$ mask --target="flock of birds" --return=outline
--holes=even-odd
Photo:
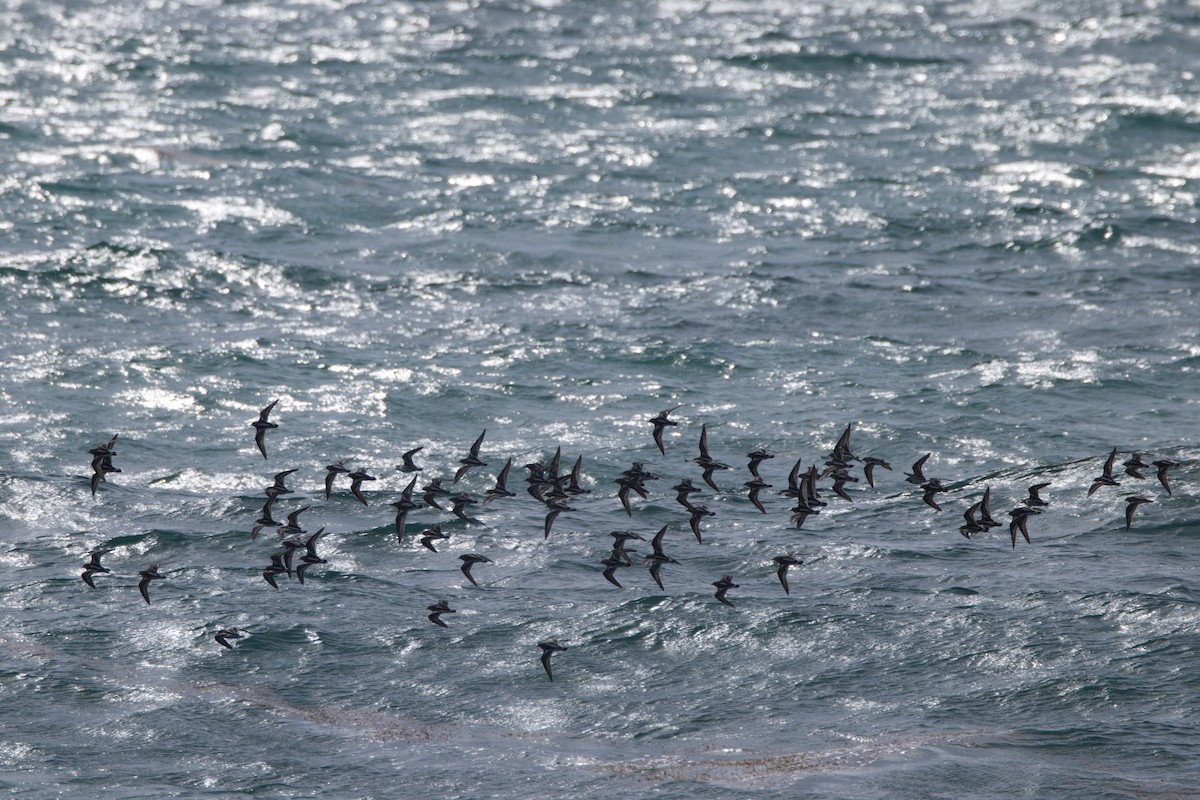
[[[852,424],[847,426],[821,468],[814,464],[803,470],[798,459],[787,475],[787,488],[778,493],[794,500],[789,519],[797,528],[827,505],[820,492],[825,488],[846,502],[854,502],[845,486],[859,481],[852,469],[860,464],[862,476],[873,489],[876,469],[893,470],[885,460],[872,456],[860,457],[851,451]],[[310,568],[328,563],[316,550],[325,527],[308,534],[298,519],[311,505],[292,510],[281,523],[272,516],[277,498],[292,492],[285,480],[298,469],[287,469],[275,474],[260,515],[249,529],[253,540],[265,529],[274,529],[280,545],[261,574],[265,582],[278,590],[278,579],[295,577],[302,585]],[[394,503],[396,540],[403,546],[409,513],[423,508],[446,511],[469,523],[475,522],[466,509],[517,496],[507,487],[513,462],[509,457],[481,499],[443,485],[444,478],[430,478],[416,500],[416,485],[423,468],[414,461],[423,446],[404,452],[396,472],[414,475]],[[574,511],[571,498],[592,492],[581,484],[582,455],[564,473],[560,447],[548,464],[540,460],[525,465],[527,493],[546,508],[543,535],[547,539],[559,514]],[[1032,544],[1027,522],[1051,505],[1040,494],[1051,482],[1040,482],[1028,487],[1028,495],[1006,515],[1013,550],[1019,537]],[[613,548],[601,562],[603,578],[620,588],[617,571],[633,565],[636,553],[626,545],[645,538],[631,530],[612,530]],[[632,496],[649,497],[648,483],[661,478],[636,461],[616,479],[618,500],[628,516],[633,516]],[[369,505],[361,485],[377,479],[364,468],[350,469],[345,458],[327,465],[324,486],[325,499],[331,498],[337,478],[343,475],[350,481],[349,492],[364,505]],[[991,489],[988,485],[980,498],[963,513],[964,523],[957,530],[968,539],[1003,525],[993,518],[990,506]],[[703,542],[702,522],[716,513],[690,498],[702,490],[686,477],[673,487],[677,501],[689,515],[689,527],[698,542]],[[936,498],[951,489],[938,478],[925,476],[929,452],[915,460],[905,480],[921,489],[923,502],[935,512],[943,511]],[[775,456],[762,448],[747,453],[750,479],[742,484],[752,505],[761,513],[768,513],[759,495],[772,487],[759,472],[760,464]],[[91,489],[93,496],[110,475],[122,471],[113,465],[118,435],[89,450],[92,457]],[[1144,481],[1143,471],[1155,467],[1158,481],[1168,495],[1173,494],[1168,471],[1178,463],[1165,458],[1146,463],[1136,451],[1122,465],[1122,476]],[[641,560],[661,590],[663,566],[680,563],[664,551],[664,537],[671,525],[664,525],[650,540],[652,552]],[[720,494],[714,474],[732,467],[711,457],[706,424],[701,426],[697,458],[703,482]],[[456,485],[470,470],[488,466],[480,457],[487,430],[483,431],[459,462],[451,486]],[[279,400],[274,400],[252,422],[257,450],[267,459],[266,433],[280,426],[269,418]],[[648,419],[656,448],[665,456],[664,431],[679,424],[669,416],[682,406],[673,406]],[[1089,497],[1105,487],[1119,487],[1114,447],[1087,493]],[[94,577],[112,573],[100,561],[112,548],[91,550],[81,576],[88,587],[95,588]],[[791,552],[774,556],[775,572],[784,592],[790,594],[788,571],[805,563]],[[138,588],[145,603],[151,604],[150,584],[167,577],[158,570],[169,562],[160,561],[139,572]],[[450,537],[437,522],[416,535],[421,546],[436,553],[436,543]],[[476,552],[459,555],[461,572],[472,585],[478,586],[471,569],[492,560]],[[553,682],[551,655],[568,649],[553,639],[538,643],[545,674]],[[1130,529],[1137,508],[1154,500],[1140,493],[1125,496],[1125,528]],[[456,613],[444,599],[427,607],[429,622],[447,628],[443,615]],[[713,583],[717,601],[733,607],[727,593],[739,587],[728,574]],[[229,649],[247,630],[223,626],[213,637],[218,644]],[[829,487],[820,487],[820,481],[833,481]]]

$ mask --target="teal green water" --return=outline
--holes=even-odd
[[[1200,366],[1196,10],[1186,5],[688,3],[251,3],[15,5],[0,11],[0,695],[0,786],[8,796],[526,797],[665,798],[1177,798],[1196,794],[1200,624],[1195,455]],[[470,508],[471,522],[426,506],[413,511],[398,543],[392,507],[410,478],[394,468],[417,445],[418,485],[452,475],[482,430],[481,460],[455,487],[480,501],[509,457],[513,497]],[[781,490],[794,462],[820,466],[848,424],[855,455],[887,459],[871,489],[855,464],[847,502],[819,481],[826,507],[796,528]],[[325,532],[305,582],[261,578],[281,540],[272,528],[250,538],[274,473],[295,468],[273,514]],[[544,536],[546,508],[526,493],[526,465],[560,449],[565,470],[582,455],[582,494]],[[666,525],[662,590],[642,564],[643,541],[614,586],[601,576],[615,529],[650,537]],[[1013,548],[1007,524],[1032,483],[1051,504]],[[698,542],[670,488],[686,476],[710,510]],[[968,540],[957,531],[987,486],[1001,527]],[[1121,472],[1131,453],[1172,461],[1171,489]],[[903,475],[928,451],[927,473],[949,486],[936,513]],[[340,458],[373,474],[359,503],[343,476],[324,497],[325,466]],[[117,434],[115,472],[91,494],[88,450]],[[767,447],[763,514],[746,498],[747,452]],[[659,476],[623,511],[616,480],[637,461]],[[695,464],[702,425],[721,470],[713,492]],[[249,425],[276,398],[264,460]],[[789,552],[803,560],[784,595],[772,558]],[[1114,446],[1120,485],[1087,492]],[[79,579],[89,551],[110,548],[92,590]],[[660,454],[647,419],[678,404]],[[490,558],[466,582],[457,556],[474,551]],[[537,642],[563,644],[548,682]],[[451,536],[431,553],[418,536],[435,523]],[[163,562],[145,604],[136,573]],[[438,599],[455,609],[440,629],[425,618]],[[248,632],[225,650],[212,637],[231,625]],[[738,585],[720,605],[711,585],[726,574]],[[1126,496],[1149,498],[1125,530]]]

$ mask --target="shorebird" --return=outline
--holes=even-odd
[[[509,458],[497,476],[495,486],[487,491],[481,505],[485,505],[501,497],[512,497],[516,494],[506,488],[507,480],[512,464],[512,459]]]
[[[148,588],[151,581],[158,579],[163,579],[166,577],[159,573],[158,569],[164,562],[158,562],[150,565],[147,569],[138,572],[141,579],[138,584],[138,588],[146,603],[150,605],[150,600]]]
[[[615,548],[610,555],[600,562],[605,568],[602,573],[604,578],[618,588],[623,588],[621,584],[615,579],[615,571],[619,568],[627,565],[627,556],[624,556],[624,551]]]
[[[790,594],[790,590],[787,577],[788,567],[801,565],[805,562],[796,558],[791,553],[774,557],[774,561],[778,566],[777,575],[786,594]]]
[[[1015,549],[1017,533],[1019,530],[1026,542],[1031,544],[1031,540],[1027,528],[1027,520],[1030,515],[1036,512],[1027,507],[1019,507],[1012,510],[1008,513],[1012,520],[1009,526],[1012,544],[1012,548]]]
[[[692,460],[702,467],[702,476],[706,483],[712,487],[715,491],[720,491],[713,480],[712,475],[715,470],[721,470],[730,469],[729,465],[718,462],[711,458],[708,447],[707,437],[706,422],[702,427],[699,445],[700,456]]]
[[[1114,447],[1103,466],[1101,475],[1095,478],[1086,495],[1090,497],[1093,494],[1102,486],[1118,486],[1120,482],[1113,478],[1113,467],[1117,451]]]
[[[420,544],[426,548],[434,552],[438,552],[432,543],[438,540],[446,540],[450,538],[448,534],[442,532],[440,524],[435,524],[420,534]]]
[[[864,459],[863,466],[863,471],[869,486],[874,488],[874,484],[873,471],[875,467],[881,467],[889,471],[892,471],[892,466],[882,459],[870,456],[868,456]]]
[[[931,455],[931,453],[927,453],[912,464],[912,473],[906,473],[906,478],[907,482],[919,485],[926,483],[927,479],[922,471],[925,463]]]
[[[968,508],[963,515],[965,521],[964,525],[960,526],[959,531],[965,538],[970,539],[974,533],[986,532],[987,528],[978,521],[975,516],[982,506],[982,501],[979,501]]]
[[[1178,465],[1178,462],[1167,459],[1162,459],[1152,462],[1157,469],[1157,477],[1160,483],[1170,496],[1172,492],[1167,473],[1170,468]]]
[[[645,557],[643,561],[643,566],[649,566],[650,574],[660,589],[664,589],[660,574],[663,565],[667,563],[678,564],[679,562],[665,554],[662,544],[664,536],[669,526],[664,525],[652,539],[651,544],[653,550],[652,554]]]
[[[730,575],[725,575],[718,581],[711,584],[718,588],[714,596],[722,603],[732,607],[734,604],[725,597],[729,589],[738,588],[737,584],[733,583]]]
[[[279,401],[276,399],[269,404],[261,411],[258,419],[250,424],[256,429],[255,440],[256,445],[265,460],[267,458],[267,454],[265,446],[265,434],[267,430],[279,427],[276,423],[269,422],[268,418],[271,412]]]
[[[1152,503],[1153,501],[1147,498],[1139,496],[1130,496],[1126,498],[1127,505],[1125,510],[1126,530],[1130,529],[1134,513],[1139,506],[1146,503]]]
[[[544,523],[544,538],[548,538],[550,532],[553,524],[558,515],[564,511],[574,511],[575,509],[566,503],[566,499],[548,497],[545,504],[548,510]]]
[[[762,447],[748,453],[747,456],[749,460],[748,467],[749,471],[753,477],[757,478],[761,477],[758,472],[758,468],[762,461],[774,458],[774,456]]]
[[[761,490],[773,486],[764,481],[756,475],[753,479],[743,484],[749,489],[748,497],[751,503],[762,513],[767,513],[759,497]]]
[[[279,528],[284,524],[276,520],[270,515],[275,500],[269,496],[267,501],[264,505],[261,515],[255,522],[250,531],[252,540],[256,539],[259,532],[266,527]]]
[[[1037,511],[1041,508],[1051,505],[1040,496],[1040,491],[1045,488],[1051,485],[1051,482],[1041,482],[1028,487],[1028,497],[1021,502],[1032,510]]]
[[[322,527],[317,531],[305,540],[304,545],[306,552],[301,558],[301,563],[296,569],[296,576],[301,584],[304,585],[304,576],[306,571],[315,564],[323,564],[328,563],[326,559],[320,557],[317,553],[315,548],[317,541],[321,536],[326,528]]]
[[[715,516],[715,512],[709,510],[705,504],[689,506],[690,519],[689,520],[689,526],[698,542],[702,542],[702,538],[700,528],[700,523],[705,516]]]
[[[986,530],[1001,526],[1002,523],[995,520],[992,516],[990,506],[990,484],[985,489],[978,511],[979,517],[979,524]]]
[[[467,578],[474,586],[479,586],[471,574],[471,570],[474,565],[478,563],[491,563],[491,559],[476,553],[469,553],[458,556],[462,563],[460,569]]]
[[[443,478],[433,478],[427,486],[422,487],[422,499],[428,506],[441,510],[446,510],[438,504],[437,498],[441,496],[450,496],[452,493],[441,485]]]
[[[233,645],[230,644],[229,639],[234,639],[241,638],[243,631],[235,627],[219,629],[214,636],[214,640],[222,646],[228,649],[233,649]]]
[[[111,570],[101,565],[100,560],[102,556],[112,551],[112,548],[92,551],[89,555],[89,559],[83,566],[82,580],[91,588],[95,588],[92,575],[100,573],[105,574],[111,573]]]
[[[470,469],[476,467],[486,466],[486,463],[479,459],[479,451],[486,433],[486,428],[475,441],[470,448],[468,455],[459,462],[461,465],[457,471],[453,482],[457,483],[466,472]]]
[[[278,590],[278,585],[275,578],[276,575],[284,574],[291,575],[290,571],[284,563],[286,551],[281,550],[271,554],[271,564],[263,570],[262,576],[265,581],[274,588]]]
[[[938,478],[931,478],[919,487],[924,491],[922,498],[924,502],[935,510],[940,512],[942,510],[934,498],[936,494],[948,491]]]
[[[291,493],[294,491],[285,485],[285,478],[299,470],[294,468],[274,474],[273,483],[264,490],[266,495],[270,498],[276,498],[281,495]]]
[[[580,484],[582,461],[582,453],[577,459],[567,477],[567,485],[565,489],[567,494],[572,495],[588,494],[591,490],[585,488]]]
[[[562,646],[555,640],[548,640],[550,641],[539,642],[538,646],[542,649],[541,662],[550,681],[553,682],[553,676],[551,666],[551,657],[554,653],[567,651],[566,647]]]
[[[427,610],[433,612],[428,615],[428,619],[433,623],[441,627],[449,627],[441,619],[442,615],[448,613],[456,613],[455,609],[451,609],[445,600],[440,600],[435,604],[427,607]]]
[[[279,527],[277,531],[278,535],[285,538],[291,536],[306,533],[299,525],[298,521],[299,515],[311,508],[311,506],[304,506],[294,511],[287,515],[285,524]]]
[[[108,455],[98,456],[92,461],[93,474],[90,480],[91,495],[95,496],[99,483],[106,482],[106,475],[123,471],[112,464],[112,457],[109,453]]]
[[[420,508],[421,505],[412,500],[412,495],[417,479],[415,475],[408,485],[402,492],[399,500],[390,504],[397,510],[395,525],[398,543],[403,543],[404,528],[407,516],[410,511]]]
[[[396,470],[403,473],[419,472],[423,470],[412,461],[415,454],[423,450],[423,445],[412,449],[402,454],[402,464],[396,466]]]
[[[650,424],[654,425],[653,438],[661,453],[665,456],[665,451],[663,441],[663,432],[666,426],[677,426],[678,423],[668,418],[668,415],[682,406],[678,405],[661,412],[657,415],[649,420]]]
[[[367,501],[361,490],[361,486],[364,481],[373,481],[377,479],[373,476],[369,475],[366,468],[361,468],[347,474],[351,481],[351,492],[363,505],[367,505]]]
[[[327,473],[324,480],[325,494],[326,499],[330,498],[334,481],[337,475],[342,474],[347,474],[351,471],[344,466],[347,459],[340,459],[326,466]]]
[[[1129,459],[1123,462],[1124,473],[1136,479],[1144,479],[1144,475],[1139,471],[1148,467],[1149,465],[1143,462],[1141,458],[1141,453],[1134,452]]]
[[[473,523],[478,522],[467,515],[465,510],[467,506],[479,503],[466,491],[455,494],[448,498],[451,504],[451,511],[453,515],[466,522]]]

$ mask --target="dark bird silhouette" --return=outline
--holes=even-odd
[[[298,551],[304,549],[305,545],[303,541],[296,537],[288,537],[280,543],[283,550],[283,562],[289,578],[293,576],[293,570],[292,566],[294,558],[294,554]]]
[[[673,489],[677,492],[676,501],[687,509],[692,505],[688,499],[690,495],[701,491],[693,485],[690,479],[684,477]]]
[[[772,486],[756,475],[752,480],[743,485],[749,489],[748,497],[750,501],[760,512],[765,514],[766,510],[761,501],[759,495],[762,490]]]
[[[924,474],[923,469],[925,463],[931,455],[931,453],[927,453],[912,464],[912,473],[906,473],[906,478],[907,482],[919,485],[926,483],[927,479]]]
[[[509,458],[497,476],[495,486],[488,490],[481,505],[485,505],[501,497],[514,497],[515,493],[507,489],[507,481],[512,464],[512,459]]]
[[[948,491],[938,478],[932,478],[925,482],[921,487],[924,493],[922,498],[924,502],[935,510],[940,512],[942,509],[937,503],[935,499],[936,494]]]
[[[423,494],[422,499],[428,506],[441,510],[445,510],[437,501],[437,497],[450,496],[452,493],[441,485],[442,478],[433,478],[426,486],[422,487]]]
[[[619,568],[627,565],[626,559],[620,554],[624,552],[614,548],[613,554],[611,554],[600,563],[605,566],[603,573],[604,578],[619,588],[623,588],[621,584],[615,579],[615,571]]]
[[[717,461],[711,458],[708,447],[706,423],[702,427],[699,445],[700,456],[693,460],[703,469],[702,476],[706,483],[716,491],[720,491],[713,480],[712,476],[714,471],[729,469],[729,465]]]
[[[324,480],[325,494],[326,499],[330,498],[334,481],[338,474],[347,474],[351,471],[345,465],[346,459],[341,459],[326,466],[327,473]]]
[[[486,428],[472,445],[467,456],[459,461],[461,465],[455,474],[454,483],[457,483],[470,468],[486,466],[486,463],[479,459],[479,451],[486,433]]]
[[[421,506],[412,499],[412,495],[417,479],[415,475],[406,488],[402,491],[400,499],[390,504],[397,510],[395,526],[398,543],[403,543],[403,537],[407,515],[411,511]]]
[[[1172,495],[1172,491],[1167,472],[1172,467],[1177,466],[1178,462],[1167,459],[1161,459],[1152,462],[1157,469],[1157,477],[1160,483],[1166,491],[1168,495]]]
[[[775,457],[763,448],[759,448],[747,454],[749,461],[748,465],[749,471],[753,477],[757,478],[761,477],[758,472],[758,468],[762,461]]]
[[[1017,533],[1019,530],[1026,542],[1031,544],[1031,540],[1028,532],[1027,525],[1028,517],[1036,512],[1027,507],[1022,506],[1014,509],[1008,513],[1012,520],[1009,526],[1012,544],[1012,548],[1015,549]]]
[[[717,588],[717,590],[714,596],[722,603],[732,607],[735,605],[727,599],[726,594],[731,589],[738,588],[738,584],[733,583],[730,575],[725,575],[718,581],[711,584]]]
[[[123,471],[112,464],[112,455],[103,455],[95,458],[92,462],[93,475],[90,480],[91,495],[95,496],[99,483],[106,482],[106,475]]]
[[[668,418],[668,415],[682,406],[678,405],[661,412],[657,415],[648,421],[654,426],[653,435],[654,440],[661,453],[665,455],[665,451],[663,441],[663,434],[665,427],[678,425],[678,423]]]
[[[1043,482],[1032,485],[1028,489],[1028,497],[1021,502],[1029,508],[1035,511],[1051,505],[1040,496],[1040,491],[1045,488],[1051,485],[1051,482]]]
[[[1148,498],[1137,496],[1130,496],[1126,498],[1127,505],[1125,510],[1126,530],[1130,529],[1134,513],[1139,506],[1146,503],[1154,502]]]
[[[790,553],[788,554],[774,557],[774,561],[778,566],[777,575],[786,594],[790,594],[790,590],[787,576],[788,570],[791,566],[799,566],[805,563],[801,560],[796,558]]]
[[[99,483],[106,481],[107,474],[122,472],[112,464],[112,456],[116,454],[115,445],[119,434],[115,434],[110,440],[103,442],[87,451],[92,455],[91,466],[93,473],[90,482],[91,494],[95,496]]]
[[[276,581],[276,576],[283,574],[291,575],[290,571],[284,562],[286,551],[281,550],[271,554],[271,564],[262,571],[262,576],[266,582],[274,588],[278,590],[278,585]]]
[[[255,429],[255,444],[266,460],[267,452],[265,446],[265,434],[267,430],[277,428],[278,425],[269,421],[268,418],[271,412],[279,401],[277,399],[269,404],[261,411],[258,419],[251,424]]]
[[[567,651],[566,647],[562,646],[555,640],[548,640],[550,641],[539,642],[538,646],[542,649],[541,662],[550,681],[553,682],[553,675],[551,667],[551,657],[554,653]]]
[[[271,515],[271,511],[275,500],[269,496],[267,501],[264,505],[261,515],[255,522],[250,531],[252,540],[256,539],[259,532],[266,527],[279,528],[284,524],[276,520]]]
[[[268,497],[277,497],[284,494],[292,493],[294,491],[285,485],[285,478],[299,470],[295,469],[290,469],[275,474],[272,485],[268,486],[265,491]]]
[[[1149,465],[1143,462],[1141,457],[1141,453],[1134,452],[1129,459],[1123,462],[1124,473],[1136,479],[1145,479],[1139,470],[1147,468]]]
[[[420,534],[420,544],[426,548],[434,552],[439,552],[433,545],[433,541],[449,539],[449,534],[443,533],[440,524],[435,524]]]
[[[364,481],[373,481],[377,479],[373,476],[369,475],[366,468],[361,468],[347,474],[351,481],[351,492],[363,505],[367,505],[367,501],[361,490],[361,486]]]
[[[702,542],[702,537],[700,528],[700,524],[704,517],[709,516],[715,516],[715,512],[710,511],[705,504],[689,506],[689,511],[690,515],[689,522],[689,526],[698,542]]]
[[[986,486],[978,511],[979,517],[979,523],[985,530],[1001,526],[1002,523],[995,520],[992,516],[990,505],[990,486]]]
[[[666,563],[678,564],[679,562],[665,554],[662,543],[665,534],[669,526],[664,525],[653,538],[650,543],[654,552],[644,558],[643,565],[649,567],[650,574],[660,589],[664,589],[661,577],[661,569]]]
[[[976,513],[982,508],[982,501],[979,501],[968,508],[963,515],[965,521],[964,525],[960,526],[959,531],[965,538],[970,539],[974,534],[984,532],[988,529],[976,519]]]
[[[1116,448],[1114,447],[1103,466],[1101,475],[1095,478],[1086,495],[1090,497],[1093,494],[1102,486],[1119,486],[1119,481],[1115,480],[1113,476],[1113,467],[1116,455]]]
[[[850,439],[852,431],[852,423],[848,423],[846,427],[836,443],[831,454],[829,463],[837,466],[848,467],[850,461],[859,459],[850,451]]]
[[[304,506],[294,511],[287,515],[286,523],[278,528],[277,532],[280,537],[288,537],[305,533],[305,532],[299,525],[298,521],[299,515],[311,508],[310,506]]]
[[[83,566],[83,571],[81,578],[89,587],[95,588],[92,575],[96,574],[104,574],[111,573],[111,570],[101,565],[100,560],[102,556],[112,551],[112,549],[102,549],[92,551],[89,555],[89,559]]]
[[[316,551],[316,542],[321,537],[324,532],[325,528],[323,527],[317,531],[305,540],[304,545],[306,552],[301,558],[301,563],[296,569],[296,576],[302,586],[305,580],[304,575],[309,568],[316,564],[323,564],[328,563],[326,559],[320,557]]]
[[[591,492],[580,484],[581,477],[582,457],[581,454],[574,464],[572,469],[567,476],[567,485],[565,490],[568,494],[573,495],[587,494]]]
[[[451,511],[454,515],[466,522],[473,523],[477,521],[466,515],[466,506],[479,504],[468,492],[460,492],[450,497]]]
[[[164,562],[152,564],[146,569],[138,572],[141,579],[138,584],[138,588],[146,603],[150,605],[150,600],[148,588],[151,581],[165,578],[166,577],[157,571]]]
[[[550,532],[554,522],[560,513],[567,511],[574,511],[575,509],[567,504],[566,500],[561,498],[552,498],[548,497],[546,503],[548,511],[544,523],[544,538],[548,538]]]
[[[892,466],[882,459],[870,456],[867,456],[863,462],[863,471],[869,486],[874,488],[874,484],[873,471],[875,467],[881,467],[889,471],[892,471]]]
[[[456,613],[455,609],[451,609],[445,600],[440,600],[435,604],[427,607],[427,610],[433,612],[428,615],[428,619],[433,623],[441,627],[449,627],[441,619],[441,615],[449,613]]]
[[[458,556],[462,563],[460,569],[467,578],[474,586],[479,586],[471,574],[471,570],[474,565],[478,563],[491,563],[491,559],[476,553],[469,553]]]
[[[402,463],[396,467],[396,470],[403,473],[409,473],[422,471],[422,468],[418,466],[414,463],[413,458],[416,454],[422,450],[424,446],[419,446],[402,454]]]
[[[219,629],[214,636],[214,640],[223,647],[229,649],[233,649],[233,645],[228,641],[231,639],[237,639],[242,637],[243,631],[235,627]]]
[[[651,480],[655,480],[661,477],[656,474],[645,470],[641,462],[634,462],[630,469],[625,470],[615,482],[620,486],[618,497],[627,515],[632,516],[629,492],[635,492],[644,499],[648,497],[648,490],[644,482]]]

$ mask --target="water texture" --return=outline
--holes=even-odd
[[[1196,454],[1199,382],[1200,9],[1193,3],[406,2],[12,2],[0,4],[0,787],[5,796],[581,798],[1176,798],[1200,796],[1200,583]],[[393,504],[413,476],[395,471],[403,452],[420,446],[416,489],[452,474],[482,430],[481,461],[454,486],[479,501],[511,457],[510,496],[467,510],[468,521],[425,505],[411,512],[398,542]],[[857,462],[844,500],[820,481],[825,508],[796,528],[781,490],[794,463],[821,467],[848,424],[853,454],[886,459],[869,488]],[[272,528],[250,537],[275,472],[291,469],[274,517],[296,511],[326,562],[273,588],[261,577],[281,539]],[[561,448],[563,473],[580,457],[582,488],[545,536],[546,508],[526,493],[526,465]],[[609,584],[601,574],[616,529],[649,537],[667,525],[661,590],[636,554]],[[345,477],[324,497],[325,466],[341,458],[376,477],[356,500]],[[697,540],[671,487],[686,476],[710,511]],[[999,528],[967,539],[957,529],[988,486]],[[1048,506],[1011,542],[1007,515],[1042,482]],[[623,511],[616,480],[637,461],[659,476]],[[1121,471],[1131,453],[1176,462],[1165,485]],[[935,512],[904,474],[927,452],[926,474],[947,484]],[[747,452],[765,446],[763,514],[746,498]],[[89,449],[117,435],[112,472],[92,495]],[[711,490],[694,462],[703,425],[718,470]],[[263,459],[249,424],[276,398]],[[788,552],[801,559],[784,594],[772,558]],[[660,453],[647,420],[677,404]],[[1119,484],[1088,491],[1113,447]],[[82,583],[82,563],[98,548],[111,572]],[[165,576],[139,597],[137,573],[155,562]],[[474,552],[490,557],[466,581],[457,556]],[[418,540],[435,523],[450,535],[431,553]],[[456,610],[440,629],[425,617],[439,599]],[[548,681],[537,642],[561,643]],[[738,585],[721,605],[711,585],[726,574]],[[226,650],[212,636],[230,626],[247,631]],[[1148,498],[1126,531],[1126,496]]]

